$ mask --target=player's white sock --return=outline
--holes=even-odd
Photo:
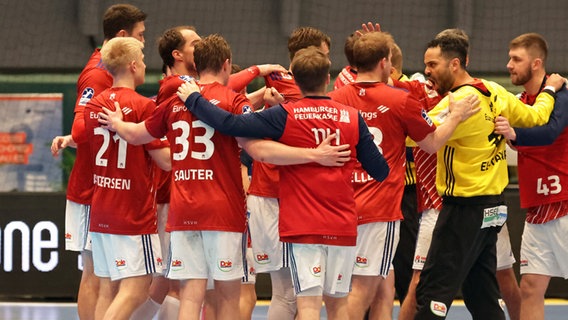
[[[169,295],[167,295],[164,300],[158,312],[158,316],[157,317],[158,320],[162,320],[177,319],[179,311],[180,303],[179,299],[176,298]]]
[[[158,311],[160,308],[160,304],[159,304],[150,298],[148,298],[144,303],[137,308],[133,314],[130,319],[133,320],[152,320],[154,316]]]

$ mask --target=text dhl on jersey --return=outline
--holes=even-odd
[[[209,169],[185,169],[181,170],[178,170],[174,171],[174,181],[198,180],[213,180],[213,170]]]

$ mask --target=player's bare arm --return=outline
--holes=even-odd
[[[324,166],[342,166],[350,160],[351,151],[348,144],[336,146],[331,145],[332,141],[335,141],[336,135],[332,134],[322,141],[317,148],[302,148],[289,146],[272,140],[257,139],[237,138],[238,142],[247,152],[253,158],[258,161],[270,163],[277,165],[292,165],[309,163],[314,162]]]
[[[256,65],[259,69],[259,75],[262,76],[266,76],[273,72],[284,72],[284,73],[288,72],[288,70],[282,66],[278,64],[264,64],[262,65]]]
[[[495,128],[494,132],[497,134],[500,134],[504,136],[507,140],[512,141],[516,141],[516,134],[514,130],[510,125],[507,119],[508,118],[506,118],[502,116],[498,116],[495,120]]]
[[[457,101],[456,102],[452,92],[449,96],[450,105],[449,103],[450,117],[457,117],[459,120],[461,122],[466,120],[481,110],[481,107],[479,107],[480,101],[477,95],[470,95]]]
[[[192,79],[192,80],[188,82],[184,82],[178,89],[177,93],[176,93],[181,100],[185,103],[185,102],[189,96],[190,95],[195,92],[200,92],[200,89],[196,82]]]
[[[555,88],[555,92],[559,91],[566,84],[568,80],[560,75],[556,73],[554,73],[550,75],[546,81],[545,86],[551,86]]]
[[[441,125],[439,125],[435,131],[429,134],[422,140],[417,142],[418,146],[425,151],[432,154],[438,151],[447,141],[449,139],[459,123],[467,119],[481,110],[479,106],[480,102],[478,97],[475,95],[470,95],[455,102],[453,94],[450,93],[448,98],[449,100],[449,107],[450,113]]]
[[[98,121],[101,125],[101,127],[110,131],[116,132],[125,140],[130,144],[137,145],[148,143],[156,139],[152,136],[150,134],[147,130],[144,122],[136,123],[123,121],[123,115],[119,103],[115,101],[115,110],[113,111],[107,108],[103,107],[103,112],[98,112]]]
[[[162,170],[167,171],[171,171],[171,162],[170,149],[171,148],[167,147],[165,148],[149,150],[148,151],[149,155],[151,156],[154,161]]]
[[[278,104],[284,101],[284,97],[274,88],[272,87],[270,88],[266,88],[265,92],[264,93],[264,99],[265,103],[271,106]]]
[[[73,140],[71,135],[68,135],[64,136],[57,136],[52,140],[51,149],[52,156],[56,157],[62,149],[66,148],[67,147],[71,147],[76,148],[77,144]]]

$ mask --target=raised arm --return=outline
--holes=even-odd
[[[495,123],[495,133],[501,134],[514,145],[521,146],[543,146],[552,144],[568,125],[568,89],[562,88],[556,95],[556,99],[553,111],[547,124],[530,128],[512,128],[506,118],[501,116],[497,117]]]
[[[275,71],[284,72],[288,71],[282,66],[278,64],[264,64],[262,65],[256,65],[240,71],[231,75],[228,82],[227,86],[236,92],[240,92],[245,89],[248,84],[258,76],[265,76]]]

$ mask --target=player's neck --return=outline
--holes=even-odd
[[[462,70],[457,73],[452,89],[470,83],[474,81],[474,78],[470,76],[468,72],[464,70]]]
[[[194,78],[197,78],[197,72],[193,70],[190,70],[183,65],[177,65],[175,63],[171,70],[172,72],[172,74],[179,75],[186,75],[190,76]]]
[[[226,86],[227,85],[226,81],[227,82],[221,74],[217,74],[206,72],[202,72],[199,76],[199,83],[202,84],[210,84],[216,82]]]
[[[385,82],[381,80],[381,79],[380,75],[374,72],[359,72],[357,75],[356,82]]]
[[[545,77],[546,73],[544,69],[543,69],[536,72],[532,75],[531,79],[524,84],[523,85],[525,92],[529,95],[536,95],[540,92],[544,77]]]
[[[134,90],[136,87],[135,79],[133,77],[125,76],[115,76],[113,79],[113,87],[122,87],[129,88]]]

